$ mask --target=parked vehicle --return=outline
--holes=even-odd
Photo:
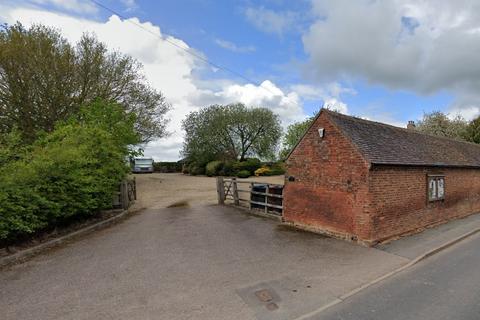
[[[151,158],[135,158],[133,162],[132,172],[135,173],[152,173],[154,172],[153,159]]]

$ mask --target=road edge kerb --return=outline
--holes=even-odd
[[[24,261],[49,249],[58,246],[63,243],[72,239],[89,233],[96,230],[101,229],[114,224],[122,219],[132,211],[127,209],[114,216],[107,219],[94,224],[57,238],[51,240],[28,249],[23,250],[11,255],[4,257],[0,258],[0,269],[16,263]]]
[[[445,243],[418,256],[406,264],[394,270],[360,286],[344,294],[339,296],[330,302],[324,305],[316,310],[296,318],[293,320],[305,320],[311,317],[318,315],[327,309],[342,302],[348,298],[362,291],[367,288],[384,280],[413,266],[429,257],[430,257],[450,247],[475,234],[480,232],[480,228],[477,228],[464,234]]]

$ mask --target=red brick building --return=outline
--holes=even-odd
[[[305,135],[287,158],[287,179],[284,191],[284,221],[298,227],[368,244],[374,243],[400,235],[419,231],[423,228],[475,213],[480,211],[480,145],[425,134],[409,129],[405,129],[352,117],[323,109]]]

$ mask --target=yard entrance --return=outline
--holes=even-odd
[[[235,178],[229,178],[217,177],[217,186],[218,204],[224,204],[227,202],[232,203],[233,205],[246,207],[264,214],[272,215],[281,217],[283,213],[283,185],[257,181],[243,180],[238,180]]]
[[[199,206],[212,205],[218,203],[218,195],[215,177],[185,175],[180,173],[155,173],[151,174],[136,174],[137,199],[134,206],[137,209],[147,208],[152,209],[158,209],[176,206],[179,204],[190,206]],[[281,185],[284,180],[284,175],[280,176],[258,177],[252,177],[247,180],[256,183],[264,182],[268,184]],[[236,179],[242,181],[245,179]]]

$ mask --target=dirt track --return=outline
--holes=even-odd
[[[136,174],[138,199],[135,205],[135,209],[146,208],[156,209],[179,205],[183,206],[188,205],[205,205],[217,203],[216,182],[215,177],[197,176],[191,176],[175,173],[154,173],[152,174]],[[251,180],[279,184],[283,184],[284,176],[262,177],[253,177],[246,179],[238,179],[241,180]]]

